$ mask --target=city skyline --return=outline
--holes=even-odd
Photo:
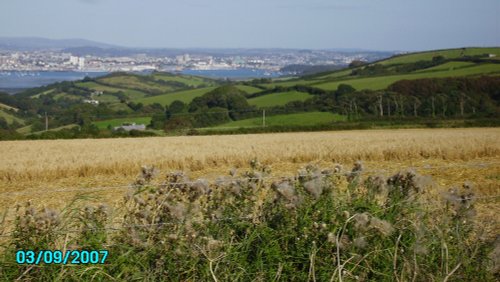
[[[127,47],[150,48],[281,48],[314,49],[348,48],[372,50],[397,50],[412,51],[473,46],[500,46],[500,21],[497,16],[500,12],[500,1],[484,0],[479,4],[464,0],[445,0],[437,2],[426,0],[416,2],[391,0],[328,1],[324,0],[305,1],[295,0],[254,1],[250,3],[241,1],[218,0],[210,1],[192,0],[179,2],[154,0],[141,1],[123,0],[49,0],[45,1],[17,0],[0,3],[0,36],[11,37],[43,37],[55,39],[80,38]]]

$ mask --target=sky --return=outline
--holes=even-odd
[[[476,46],[500,46],[500,0],[286,0],[51,0],[0,0],[0,36],[32,36],[56,39],[79,38],[130,47],[193,48],[286,48],[315,49],[348,48],[375,50],[402,50],[409,51]]]

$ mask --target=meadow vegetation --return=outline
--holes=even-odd
[[[499,274],[499,242],[487,234],[476,219],[476,192],[469,182],[439,194],[432,179],[404,169],[387,176],[366,172],[362,162],[356,162],[351,170],[339,164],[331,164],[326,167],[310,164],[301,168],[293,176],[271,177],[272,168],[252,158],[249,168],[240,172],[235,169],[211,182],[204,178],[192,179],[181,170],[161,174],[153,167],[145,166],[115,210],[106,204],[79,204],[78,197],[63,209],[36,208],[31,201],[17,206],[13,226],[9,229],[4,221],[0,226],[0,230],[7,231],[0,256],[0,277],[5,280],[45,281],[50,280],[135,280],[270,281],[374,281],[449,281],[495,281]],[[41,250],[107,249],[111,253],[105,264],[72,266],[46,265],[34,266],[14,264],[15,252],[20,249]]]

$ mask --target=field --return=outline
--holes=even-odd
[[[294,133],[233,136],[169,137],[126,139],[86,140],[11,141],[1,142],[3,160],[0,164],[0,188],[2,192],[29,191],[52,187],[90,187],[128,184],[132,181],[141,165],[154,165],[163,170],[188,170],[200,175],[225,172],[233,166],[242,167],[251,159],[255,157],[279,171],[290,173],[300,166],[310,162],[332,162],[351,163],[359,159],[367,162],[369,167],[395,169],[407,166],[415,166],[420,167],[426,164],[461,164],[468,161],[481,160],[499,161],[500,151],[500,129],[415,129],[413,130],[381,130],[307,133]],[[484,181],[486,176],[498,178],[498,166],[488,175],[467,175],[462,172],[448,179],[444,178],[442,184],[447,185],[455,184],[457,180]],[[130,120],[113,120],[116,125]],[[99,125],[106,127],[109,121]],[[438,173],[438,171],[426,171],[430,173]],[[51,199],[60,203],[60,199]]]
[[[412,74],[372,77],[353,79],[348,79],[325,83],[317,84],[312,84],[313,86],[327,90],[336,90],[339,84],[348,84],[359,90],[367,89],[376,90],[384,89],[391,84],[397,81],[405,79],[411,80],[430,77],[440,78],[441,77],[467,76],[471,75],[490,74],[496,75],[500,74],[500,64],[484,64],[471,67],[461,68],[450,70],[436,71],[432,71],[432,75],[429,75],[429,72],[416,73]]]
[[[307,113],[290,114],[282,115],[266,116],[266,126],[305,126],[331,123],[336,121],[345,120],[345,117],[340,115],[327,112],[311,112]],[[216,128],[227,128],[250,127],[257,127],[263,125],[263,121],[261,117],[257,118],[253,118],[235,121],[223,124],[215,127]]]
[[[137,103],[142,103],[146,105],[157,103],[164,105],[170,105],[173,101],[178,100],[187,103],[191,102],[195,98],[201,96],[206,93],[216,88],[214,87],[209,87],[205,88],[202,88],[190,90],[181,91],[150,97],[148,97],[136,100]]]
[[[247,100],[250,105],[254,105],[261,108],[266,107],[271,107],[275,106],[284,105],[292,101],[304,101],[313,96],[309,94],[303,92],[293,91],[288,92],[274,93],[265,95]]]
[[[204,78],[194,76],[182,75],[169,74],[161,73],[155,73],[151,76],[157,80],[159,80],[169,82],[179,82],[184,84],[190,87],[199,87],[203,85],[209,86],[215,84],[213,80],[209,80]]]
[[[140,89],[147,92],[150,91],[169,92],[175,89],[169,86],[165,86],[155,83],[142,81],[139,77],[126,75],[128,76],[116,76],[100,78],[99,82],[112,85],[117,85],[121,87],[135,89]]]
[[[463,55],[468,56],[480,55],[485,54],[494,54],[496,55],[495,59],[498,59],[500,56],[500,48],[466,48],[464,52],[462,49],[451,49],[440,51],[434,51],[418,53],[406,55],[399,57],[397,57],[383,61],[382,64],[401,64],[423,60],[432,60],[433,57],[438,56],[443,56],[446,58],[458,58]]]
[[[247,93],[248,94],[253,94],[262,91],[262,89],[255,87],[244,85],[237,85],[236,87],[241,90]]]
[[[83,82],[75,84],[78,85],[76,86],[92,89],[98,91],[104,91],[112,93],[122,92],[126,95],[131,99],[138,99],[144,97],[146,94],[140,91],[123,88],[106,86],[106,85],[99,84],[95,82]],[[100,97],[94,97],[99,100],[100,100]],[[113,98],[117,98],[115,97],[113,96]],[[103,102],[107,102],[105,101],[103,100]],[[106,95],[101,96],[102,97]]]
[[[113,127],[122,125],[124,123],[132,123],[148,125],[151,121],[151,117],[131,117],[129,118],[122,118],[114,119],[99,121],[94,122],[94,123],[97,127],[101,129],[105,129],[110,125]]]
[[[0,109],[12,110],[17,111],[19,110],[17,109],[12,107],[4,104],[2,103],[0,103]]]
[[[450,277],[466,280],[495,281],[485,258],[494,253],[490,245],[500,231],[498,184],[500,176],[500,129],[466,129],[384,130],[220,136],[204,136],[90,140],[8,141],[0,143],[4,159],[0,164],[0,204],[6,213],[0,225],[0,236],[15,227],[16,248],[7,246],[3,237],[5,256],[0,254],[0,275],[8,281],[23,275],[25,280],[53,280],[58,277],[106,280],[112,277],[125,280],[169,279],[192,280],[272,280],[277,274],[285,280],[307,281],[310,276],[336,281],[359,277],[388,281],[398,276],[402,280],[446,280]],[[106,265],[68,267],[63,274],[57,266],[41,266],[37,271],[12,263],[16,249],[109,249],[110,255]],[[144,168],[139,172],[142,165],[153,166],[157,169]]]
[[[7,123],[11,124],[12,122],[17,121],[17,122],[22,124],[24,123],[22,119],[16,117],[7,111],[6,111],[1,108],[0,109],[0,118],[4,118],[5,119]]]

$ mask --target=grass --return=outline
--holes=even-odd
[[[429,68],[415,71],[416,73],[432,71],[451,71],[456,69],[474,66],[476,65],[475,63],[467,62],[449,62]]]
[[[54,128],[51,128],[47,131],[59,131],[63,129],[71,129],[75,127],[76,127],[80,126],[76,124],[68,124],[70,125],[66,125]],[[40,134],[46,131],[44,130],[41,131],[33,132],[33,134]]]
[[[21,119],[13,115],[7,111],[3,109],[0,109],[0,118],[4,118],[8,124],[12,124],[15,121],[21,124],[24,124],[24,121]]]
[[[290,102],[295,101],[304,101],[313,96],[303,92],[293,91],[288,92],[274,93],[268,94],[247,100],[250,105],[254,105],[261,108],[277,106],[284,105]]]
[[[169,72],[168,74],[164,73],[155,73],[151,76],[157,80],[160,80],[168,82],[179,82],[184,84],[190,87],[199,87],[203,85],[210,86],[217,84],[212,80],[200,77],[184,75],[170,74]]]
[[[135,100],[135,102],[140,103],[147,105],[151,104],[158,103],[162,105],[170,105],[173,101],[178,100],[183,102],[187,104],[187,103],[191,102],[194,98],[201,96],[206,93],[216,88],[214,87],[208,87],[206,88],[202,88],[182,91],[165,94],[156,96],[139,99]]]
[[[21,134],[30,134],[32,131],[32,125],[28,125],[17,129],[16,131]]]
[[[235,85],[235,87],[247,93],[248,94],[252,94],[257,93],[263,91],[262,89],[255,87],[244,85]]]
[[[284,115],[266,116],[266,126],[291,126],[295,125],[304,126],[331,123],[336,121],[345,120],[345,117],[340,115],[327,112],[309,112],[311,113],[288,114]],[[257,118],[254,118],[235,121],[220,125],[214,128],[226,128],[249,127],[253,127],[262,126],[262,118],[261,117]]]
[[[122,125],[124,123],[132,123],[148,125],[151,121],[151,117],[132,117],[130,118],[122,118],[114,119],[99,121],[94,122],[94,123],[97,127],[101,129],[105,129],[110,125],[113,127]]]
[[[348,79],[325,83],[315,84],[313,86],[327,90],[336,90],[339,84],[348,84],[352,86],[357,90],[369,89],[372,90],[381,90],[386,88],[393,83],[400,80],[407,79],[411,80],[425,78],[429,78],[452,77],[493,74],[495,75],[500,74],[500,64],[481,64],[471,67],[461,68],[450,70],[436,71],[398,75],[358,78]]]
[[[103,91],[113,93],[122,92],[131,99],[138,99],[143,97],[147,95],[146,94],[140,91],[123,88],[117,87],[112,87],[104,85],[99,84],[95,82],[81,82],[76,84],[77,86],[95,90],[98,91]],[[99,97],[94,97],[99,100],[101,98]]]
[[[15,108],[5,104],[1,103],[0,104],[0,109],[9,110],[13,110],[17,112],[20,109]]]
[[[142,90],[146,92],[152,91],[163,92],[169,92],[175,90],[175,88],[168,86],[163,85],[148,81],[143,81],[137,76],[126,75],[124,76],[118,76],[104,77],[97,80],[100,82],[111,85],[115,87],[138,89]]]
[[[439,51],[434,51],[424,52],[412,54],[406,54],[401,56],[388,59],[380,62],[382,64],[399,64],[410,63],[422,60],[432,60],[433,57],[438,56],[443,56],[448,59],[455,58],[459,58],[463,55],[468,56],[480,55],[485,54],[496,54],[495,59],[498,59],[500,55],[500,48],[466,48],[464,52],[462,49],[450,49]]]

